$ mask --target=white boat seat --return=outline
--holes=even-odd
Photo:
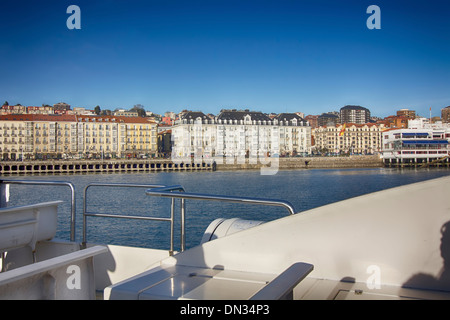
[[[232,300],[265,299],[272,300],[288,298],[292,298],[292,289],[313,270],[313,265],[305,263],[295,263],[279,275],[266,273],[250,272],[171,265],[162,266],[106,288],[104,294],[105,299],[153,300],[188,299],[211,300]]]
[[[55,299],[59,300],[64,299],[95,299],[95,287],[93,261],[94,256],[108,251],[107,247],[101,246],[97,246],[80,250],[25,266],[8,271],[0,273],[0,299]]]
[[[27,246],[29,246],[34,252],[37,241],[51,240],[56,234],[57,218],[57,207],[63,201],[53,201],[32,205],[13,207],[0,208],[0,253]]]

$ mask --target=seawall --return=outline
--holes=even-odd
[[[380,156],[376,155],[354,155],[356,156],[340,157],[305,157],[283,158],[278,158],[278,170],[299,169],[335,168],[373,168],[384,167],[384,164]],[[225,159],[223,164],[217,164],[217,170],[228,170],[251,169],[259,169],[262,167],[269,167],[276,168],[277,166],[276,160],[268,158],[263,161],[251,164],[247,162],[242,164],[233,163],[229,164]]]
[[[0,174],[59,174],[82,173],[112,173],[147,172],[172,171],[195,171],[212,170],[212,165],[205,163],[186,163],[178,164],[174,163],[170,160],[140,159],[125,160],[121,159],[117,160],[58,160],[48,161],[0,162]]]
[[[70,160],[46,161],[0,162],[0,175],[31,174],[56,174],[79,173],[115,173],[138,172],[181,171],[203,171],[250,170],[258,170],[262,167],[269,167],[280,170],[293,169],[336,168],[371,168],[384,166],[382,159],[378,156],[352,156],[348,157],[306,157],[267,159],[262,162],[250,163],[246,158],[246,163],[240,164],[235,161],[229,164],[225,158],[223,164],[217,163],[215,165],[208,163],[174,163],[170,160],[141,159],[129,160]]]

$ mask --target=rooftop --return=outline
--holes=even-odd
[[[370,111],[366,108],[361,106],[353,105],[348,105],[343,107],[339,110],[361,110]]]
[[[271,121],[271,119],[266,115],[261,112],[257,111],[242,110],[238,110],[232,109],[234,110],[222,110],[217,119],[224,120],[244,120],[244,119],[248,114],[251,118],[251,120]]]
[[[282,113],[278,115],[274,118],[280,121],[290,121],[294,119],[296,119],[298,121],[303,121],[304,119],[298,115],[294,113]]]
[[[56,114],[44,115],[46,114],[20,114],[16,115],[0,115],[0,121],[39,121],[62,122],[76,122],[80,121],[85,122],[106,122],[129,123],[154,123],[154,121],[144,117],[134,117],[112,116],[98,116],[78,115]]]
[[[194,120],[200,118],[203,120],[207,120],[209,119],[203,112],[195,111],[191,111],[184,113],[181,117],[181,119]]]

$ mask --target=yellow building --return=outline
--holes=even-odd
[[[36,115],[24,114],[22,115],[8,115],[0,116],[0,155],[3,160],[64,158],[103,158],[153,156],[157,151],[157,124],[147,118],[137,117],[93,116],[61,115]]]
[[[27,129],[29,129],[24,122],[19,119],[14,119],[14,118],[7,121],[0,121],[0,158],[7,160],[15,160],[16,158],[24,153],[31,151],[30,142],[27,138]],[[0,116],[1,119],[6,116]]]
[[[344,125],[340,124],[332,126],[322,126],[313,130],[315,145],[315,150],[322,153],[345,154],[373,154],[381,151],[382,143],[382,138],[381,133],[384,129],[384,125],[370,123],[364,124],[350,124],[348,123]]]
[[[123,117],[119,126],[120,134],[120,151],[122,155],[125,154],[127,158],[136,157],[142,157],[151,156],[157,153],[157,127],[156,123],[150,121],[146,118],[139,118]]]

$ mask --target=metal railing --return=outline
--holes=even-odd
[[[187,199],[211,201],[231,202],[234,203],[258,205],[272,206],[285,207],[291,215],[295,214],[295,210],[293,206],[290,202],[282,200],[257,198],[241,197],[219,195],[215,195],[195,193],[186,193],[184,189],[181,185],[176,185],[172,186],[166,186],[154,188],[147,190],[146,194],[152,196],[164,197],[172,199],[172,214],[174,209],[173,204],[175,198],[181,199],[181,203],[180,207],[181,213],[181,251],[185,251],[185,217],[186,213],[185,200]]]
[[[74,185],[70,182],[62,181],[57,181],[35,180],[9,180],[1,179],[0,184],[5,185],[9,184],[24,185],[29,185],[52,186],[66,186],[70,188],[71,194],[71,202],[70,229],[70,240],[75,242],[75,234],[76,212],[76,206],[75,189]],[[5,195],[2,194],[1,197],[3,198]],[[5,203],[1,205],[6,205]]]
[[[141,184],[112,183],[111,183],[93,183],[86,186],[84,190],[83,205],[83,244],[87,244],[87,216],[96,217],[105,217],[109,218],[130,219],[140,220],[155,221],[163,221],[170,222],[170,247],[169,252],[171,256],[174,251],[174,200],[172,200],[171,210],[171,214],[169,218],[156,217],[148,216],[124,215],[112,213],[88,212],[87,209],[88,190],[92,187],[111,187],[134,188],[144,188],[148,189],[165,187],[163,185]]]
[[[187,193],[181,185],[168,186],[152,184],[101,183],[93,183],[88,185],[84,188],[83,205],[83,244],[87,244],[87,217],[101,217],[125,219],[133,219],[153,221],[163,221],[170,222],[170,254],[172,255],[174,251],[174,233],[175,211],[175,199],[180,199],[180,249],[184,252],[186,245],[185,221],[186,215],[186,199],[194,200],[215,201],[257,205],[282,207],[288,211],[290,215],[296,214],[293,205],[289,202],[284,200],[242,197],[193,193]],[[171,209],[169,218],[146,216],[126,215],[110,213],[88,212],[87,208],[88,190],[92,187],[110,187],[145,188],[147,195],[156,197],[171,198]],[[28,185],[67,186],[71,191],[71,195],[70,240],[75,242],[76,212],[75,186],[70,182],[60,181],[27,180],[0,180],[0,188],[7,184]],[[5,197],[4,190],[0,196],[0,204],[5,205],[3,197]]]

